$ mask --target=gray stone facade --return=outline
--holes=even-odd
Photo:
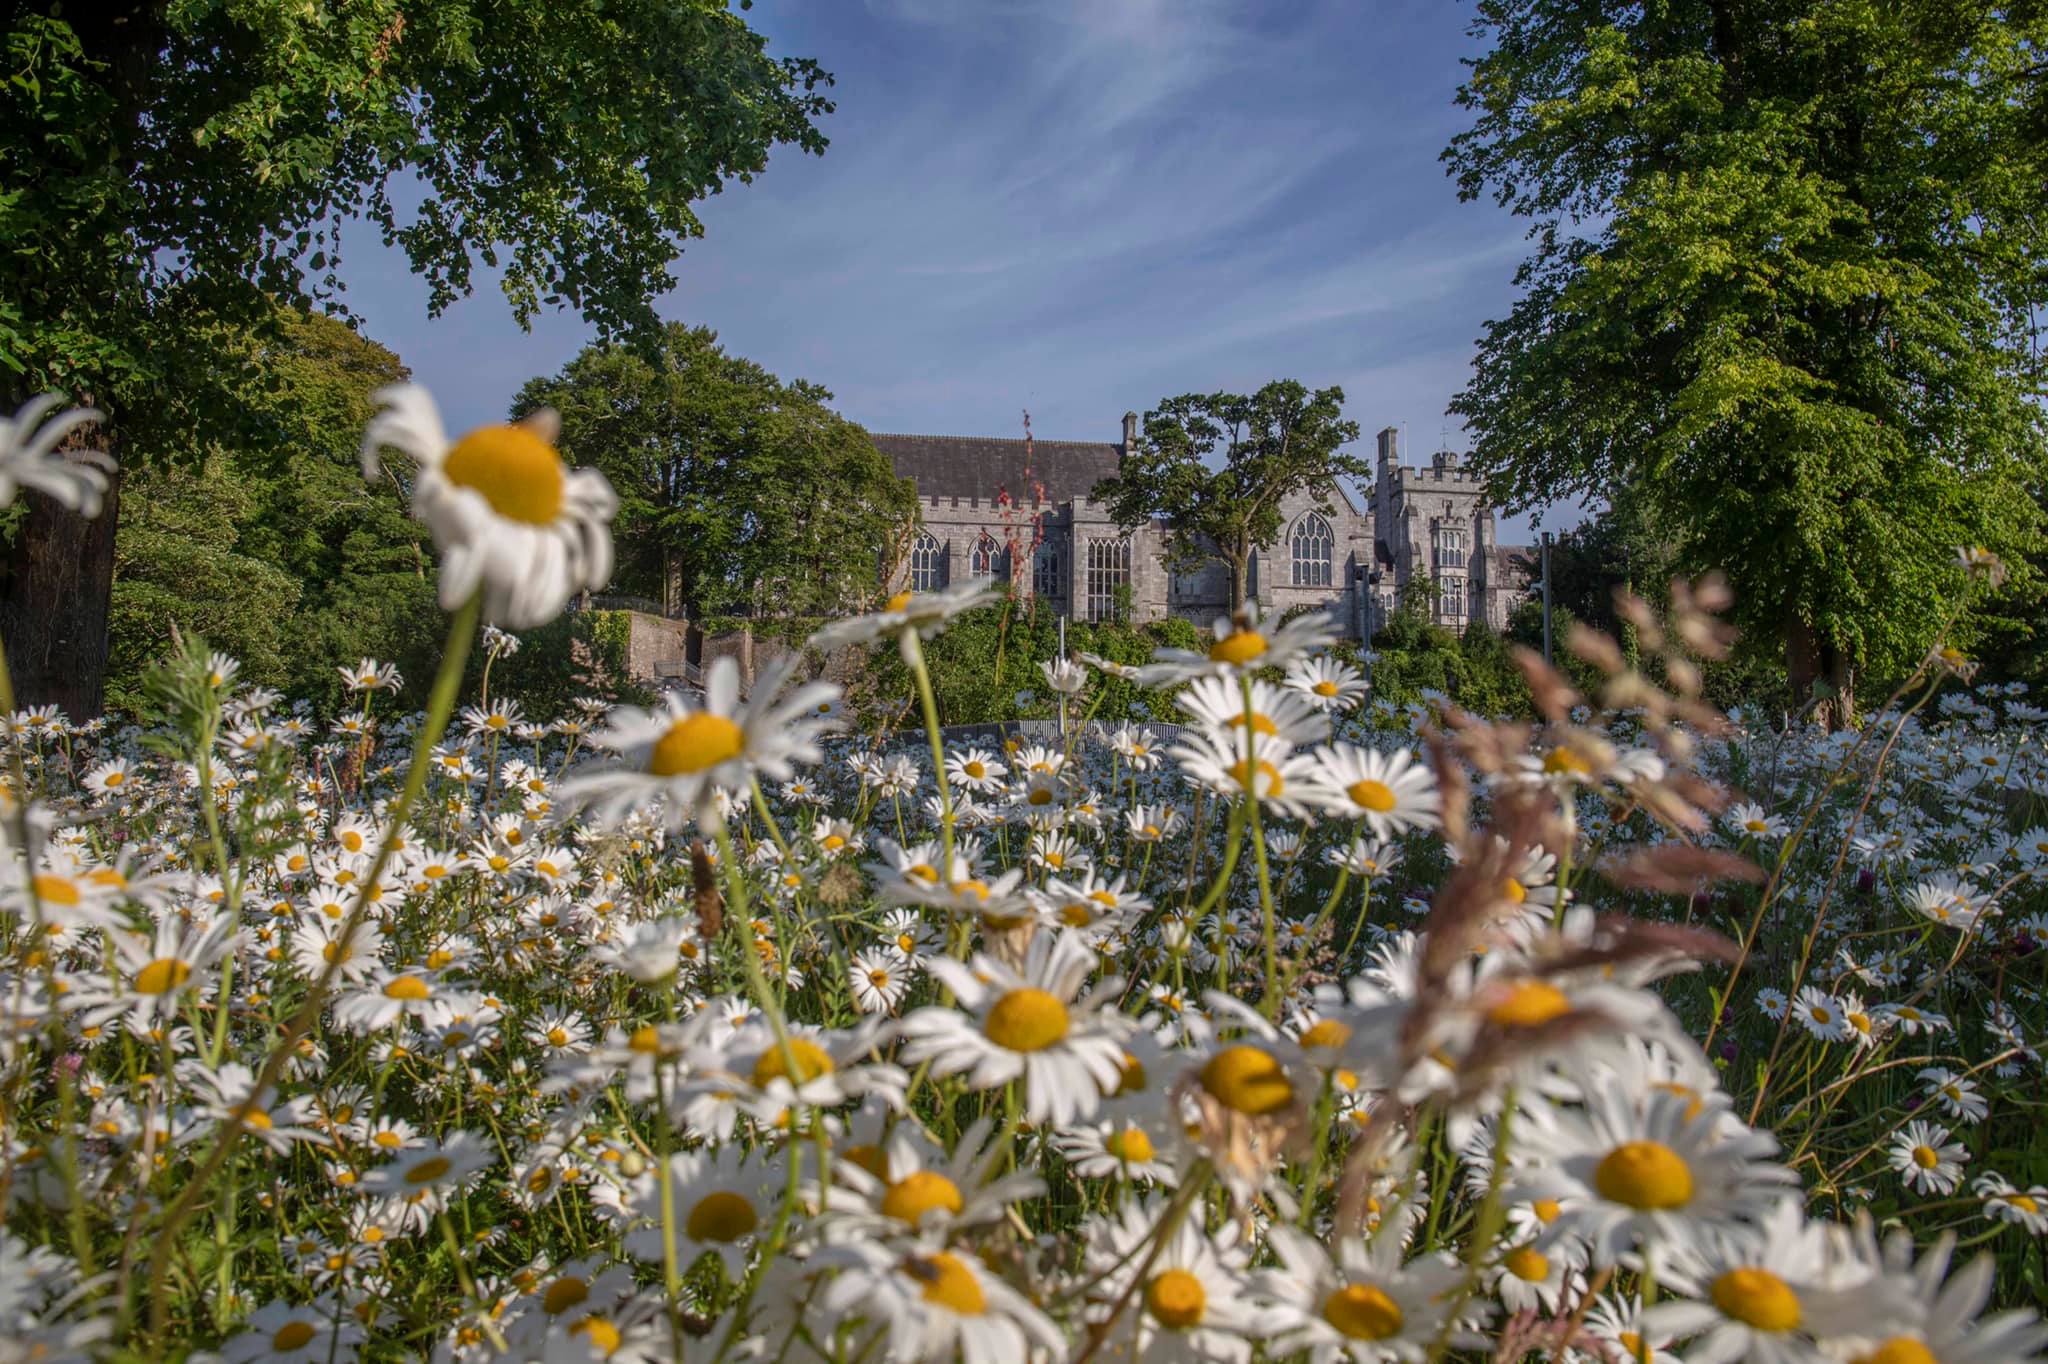
[[[1102,619],[1126,606],[1136,622],[1182,615],[1204,626],[1229,609],[1229,568],[1215,559],[1188,573],[1168,571],[1165,559],[1166,529],[1157,523],[1126,534],[1090,494],[1097,482],[1112,475],[1138,433],[1138,417],[1130,413],[1120,442],[1037,441],[880,434],[871,437],[900,475],[915,480],[921,503],[922,530],[894,585],[928,588],[993,574],[1074,619]],[[1419,573],[1437,583],[1435,619],[1454,630],[1482,617],[1498,631],[1526,588],[1518,555],[1496,543],[1494,518],[1479,481],[1452,452],[1438,453],[1427,467],[1402,466],[1397,430],[1379,433],[1376,478],[1362,506],[1341,487],[1331,487],[1320,512],[1314,496],[1301,492],[1283,503],[1280,537],[1255,555],[1246,590],[1274,615],[1307,605],[1329,609],[1347,638],[1369,639],[1408,583]]]

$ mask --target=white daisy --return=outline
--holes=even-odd
[[[77,428],[100,421],[103,415],[93,409],[68,409],[38,426],[43,414],[62,402],[54,393],[32,397],[10,417],[0,418],[0,507],[11,506],[22,487],[43,493],[86,519],[98,517],[112,459],[100,452],[65,452],[58,449]]]
[[[781,659],[762,669],[745,701],[741,701],[738,664],[729,657],[719,657],[707,671],[702,705],[692,705],[677,693],[669,693],[664,706],[653,710],[623,707],[613,713],[607,728],[592,736],[592,743],[620,754],[624,764],[573,776],[561,783],[560,798],[564,806],[587,806],[600,823],[613,827],[660,801],[665,807],[667,826],[675,830],[711,808],[704,799],[714,785],[743,789],[755,772],[777,781],[792,776],[797,762],[816,762],[821,755],[816,740],[829,724],[816,716],[818,700],[838,693],[832,683],[806,682],[777,697],[793,665]]]
[[[1901,1176],[1908,1187],[1924,1194],[1949,1194],[1961,1183],[1963,1164],[1970,1154],[1961,1143],[1949,1141],[1949,1129],[1916,1119],[1908,1123],[1893,1139],[1888,1155],[1890,1167]]]
[[[1317,750],[1313,756],[1314,774],[1324,807],[1341,817],[1365,821],[1376,838],[1387,839],[1409,829],[1433,829],[1438,826],[1441,800],[1433,770],[1416,760],[1413,751],[1403,748],[1387,753],[1340,743]]]
[[[1029,1120],[1065,1125],[1095,1113],[1104,1094],[1115,1089],[1122,1071],[1124,1020],[1110,1008],[1122,983],[1112,977],[1077,999],[1097,960],[1095,952],[1075,935],[1042,931],[1034,935],[1020,969],[979,953],[970,965],[936,958],[926,968],[958,998],[960,1009],[929,1007],[915,1011],[900,1026],[906,1063],[930,1062],[936,1074],[967,1073],[971,1089],[988,1089],[1023,1078]]]
[[[1588,1086],[1583,1109],[1568,1109],[1531,1099],[1522,1105],[1530,1121],[1517,1124],[1510,1200],[1554,1199],[1563,1211],[1544,1236],[1543,1245],[1574,1234],[1591,1246],[1595,1265],[1609,1266],[1640,1244],[1688,1245],[1764,1211],[1794,1177],[1782,1166],[1766,1161],[1778,1144],[1768,1133],[1731,1133],[1714,1112],[1695,1109],[1691,1097],[1659,1090],[1644,1104],[1640,1097]]]
[[[618,502],[604,475],[589,469],[568,470],[553,445],[560,424],[546,408],[515,424],[486,425],[451,444],[429,392],[416,384],[399,384],[379,390],[373,397],[382,409],[366,429],[361,452],[365,476],[377,477],[379,451],[388,445],[410,456],[418,465],[412,500],[414,514],[429,527],[441,556],[440,600],[451,612],[481,589],[485,619],[510,629],[526,629],[554,619],[576,591],[602,589],[612,574],[610,523]]]
[[[1400,1237],[1383,1234],[1370,1242],[1356,1236],[1337,1239],[1334,1250],[1290,1226],[1274,1225],[1267,1239],[1280,1264],[1258,1275],[1261,1286],[1274,1303],[1276,1321],[1270,1348],[1276,1358],[1306,1351],[1312,1364],[1382,1364],[1385,1360],[1413,1364],[1432,1357],[1445,1330],[1446,1307],[1464,1273],[1449,1256],[1427,1255],[1402,1265]],[[1482,1339],[1469,1330],[1449,1331],[1446,1344],[1459,1351],[1483,1348]]]

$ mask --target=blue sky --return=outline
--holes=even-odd
[[[701,205],[707,236],[687,247],[662,314],[716,329],[729,350],[832,389],[840,411],[875,431],[1018,435],[1025,410],[1040,437],[1116,440],[1122,413],[1186,391],[1249,390],[1276,376],[1341,386],[1366,439],[1387,424],[1405,427],[1411,463],[1462,434],[1443,409],[1463,383],[1483,321],[1506,312],[1524,227],[1487,203],[1461,203],[1437,156],[1465,117],[1453,104],[1471,7],[1459,0],[760,0],[746,16],[778,54],[813,56],[838,79],[822,158],[780,149],[764,174]],[[351,303],[439,396],[455,427],[498,418],[526,378],[560,368],[591,335],[573,314],[547,314],[522,333],[493,283],[432,321],[402,258],[357,238],[347,265]],[[1527,539],[1527,516],[1505,525],[1503,539]]]

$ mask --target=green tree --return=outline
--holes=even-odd
[[[403,492],[389,478],[366,485],[356,460],[357,441],[371,411],[370,392],[407,375],[397,356],[331,318],[289,314],[244,345],[261,348],[276,385],[261,415],[298,456],[280,464],[265,444],[235,449],[214,444],[130,474],[128,506],[119,523],[109,629],[108,700],[129,709],[140,703],[143,670],[170,649],[173,626],[239,658],[247,679],[315,700],[333,701],[340,691],[337,670],[367,654],[397,662],[419,696],[429,679],[440,632],[426,530],[408,516]]]
[[[1492,630],[1484,619],[1474,618],[1457,641],[1457,656],[1451,667],[1453,697],[1461,707],[1477,715],[1489,718],[1530,716],[1533,712],[1532,697],[1504,638]]]
[[[1479,0],[1473,33],[1488,45],[1458,95],[1477,121],[1444,152],[1466,198],[1486,193],[1534,222],[1535,250],[1516,276],[1523,294],[1507,317],[1487,325],[1471,382],[1452,404],[1475,434],[1474,457],[1509,510],[1567,494],[1626,490],[1675,535],[1679,568],[1726,570],[1747,632],[1782,642],[1794,690],[1840,696],[1830,718],[1845,719],[1859,674],[1898,674],[1929,646],[1964,588],[1952,547],[1975,542],[2014,558],[2039,536],[2040,510],[2025,488],[2043,463],[2042,356],[2033,315],[2048,294],[2040,65],[2048,13],[1990,0]]]
[[[703,231],[691,205],[734,178],[751,179],[779,142],[819,152],[826,76],[811,60],[776,58],[723,0],[366,0],[320,5],[297,0],[107,0],[66,6],[0,0],[7,73],[0,100],[0,402],[61,389],[110,413],[104,437],[128,467],[175,457],[202,460],[215,445],[287,456],[261,401],[278,381],[248,337],[274,325],[278,306],[341,305],[344,226],[364,221],[428,280],[433,312],[470,291],[477,262],[501,270],[505,294],[522,325],[544,306],[576,307],[606,335],[649,332],[681,243]],[[98,708],[118,497],[91,529],[33,497],[0,588],[0,620],[23,693],[85,712]]]
[[[1434,621],[1432,609],[1437,587],[1426,575],[1417,574],[1402,589],[1394,608],[1370,643],[1376,658],[1370,669],[1374,695],[1399,705],[1417,701],[1426,690],[1450,695],[1460,666],[1459,637]]]
[[[882,548],[900,543],[917,515],[916,495],[859,427],[829,409],[830,391],[802,380],[784,382],[752,362],[726,353],[711,330],[670,324],[663,330],[656,359],[617,344],[587,347],[557,375],[529,381],[515,401],[515,414],[550,405],[561,415],[563,449],[575,460],[603,471],[620,495],[617,582],[622,590],[657,599],[695,620],[714,615],[802,618],[836,613],[872,595],[881,581]]]
[[[1246,600],[1248,563],[1258,548],[1274,541],[1281,527],[1281,501],[1299,491],[1312,491],[1322,499],[1317,508],[1326,514],[1337,477],[1370,478],[1370,463],[1339,448],[1359,436],[1357,423],[1342,418],[1343,390],[1333,387],[1311,392],[1295,380],[1275,380],[1249,396],[1221,393],[1171,397],[1146,414],[1139,447],[1124,455],[1116,475],[1099,483],[1093,493],[1126,531],[1161,517],[1169,529],[1167,552],[1171,562],[1185,563],[1218,557],[1230,567],[1233,610]]]

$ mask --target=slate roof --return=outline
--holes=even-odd
[[[1492,550],[1491,577],[1495,585],[1505,587],[1527,586],[1538,581],[1540,577],[1540,566],[1537,548],[1533,546],[1497,545]]]
[[[914,480],[920,498],[978,498],[989,502],[1006,492],[1018,504],[1031,505],[1036,499],[1055,504],[1086,499],[1099,481],[1117,473],[1121,447],[1116,443],[1032,440],[1028,473],[1023,439],[871,433],[872,443],[891,460],[897,475]]]

